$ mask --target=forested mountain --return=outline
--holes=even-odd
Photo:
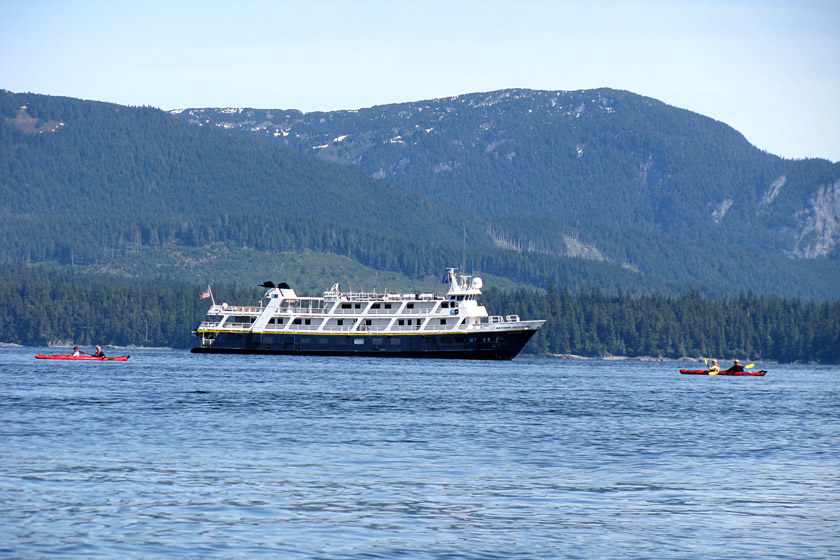
[[[787,161],[759,151],[726,125],[629,93],[602,90],[573,93],[510,91],[336,113],[303,114],[295,111],[193,110],[172,114],[158,110],[0,90],[0,341],[33,344],[65,342],[189,346],[190,332],[206,309],[196,296],[211,280],[218,295],[237,302],[259,297],[258,279],[291,280],[313,295],[338,280],[356,282],[356,289],[431,286],[445,267],[461,264],[511,291],[488,290],[486,302],[494,312],[548,319],[526,352],[681,356],[696,353],[787,360],[837,361],[839,303],[809,300],[840,300],[840,256],[837,249],[840,197],[838,165],[823,160]]]
[[[392,272],[427,281],[465,260],[468,270],[535,287],[601,288],[607,292],[736,294],[745,290],[828,299],[840,298],[837,234],[838,165],[821,160],[786,161],[753,148],[739,134],[721,123],[628,93],[609,90],[564,93],[514,90],[345,112],[303,114],[295,111],[191,110],[170,114],[159,110],[31,94],[0,93],[0,262],[52,262],[128,274],[156,274],[136,266],[136,255],[163,261],[186,254],[165,249],[191,247],[193,261],[212,263],[211,255],[249,251],[252,256],[315,252],[345,256],[372,271]],[[162,262],[157,275],[202,283],[188,263]],[[339,278],[317,279],[325,287]]]
[[[470,226],[487,234],[497,247],[532,253],[573,256],[615,264],[670,286],[714,286],[726,291],[748,288],[758,291],[835,298],[840,294],[836,279],[840,273],[840,164],[821,160],[790,161],[762,152],[731,127],[703,116],[627,92],[601,89],[570,92],[511,90],[345,111],[304,113],[292,110],[222,109],[189,109],[172,112],[189,122],[245,132],[329,161],[360,169],[374,178],[401,186],[477,217]]]
[[[300,152],[212,127],[193,127],[162,111],[39,95],[1,92],[0,101],[0,227],[0,262],[52,262],[125,272],[125,261],[137,253],[160,250],[160,258],[168,259],[167,247],[192,247],[210,252],[252,250],[258,253],[320,252],[346,256],[373,270],[398,272],[419,280],[439,278],[442,268],[463,262],[465,253],[471,270],[483,271],[533,286],[566,285],[577,288],[594,284],[611,291],[622,287],[631,291],[674,288],[612,264],[551,255],[526,253],[495,247],[480,220],[429,198],[334,163],[322,162]],[[180,279],[202,282],[185,267]],[[324,289],[337,279],[333,276],[319,279]]]

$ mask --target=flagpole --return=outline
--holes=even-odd
[[[212,305],[215,306],[215,301],[210,285],[208,285],[208,292],[210,293],[211,301]]]

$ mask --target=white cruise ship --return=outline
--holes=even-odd
[[[205,319],[195,331],[200,344],[191,350],[195,353],[234,353],[412,357],[509,360],[516,356],[534,334],[544,324],[543,320],[522,320],[516,315],[490,316],[477,299],[481,294],[482,282],[480,278],[456,274],[455,269],[448,269],[449,290],[444,296],[428,293],[413,294],[396,292],[341,292],[337,283],[320,297],[301,297],[286,284],[263,283],[267,290],[259,306],[238,306],[213,302]]]

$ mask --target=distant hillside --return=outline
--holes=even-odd
[[[397,185],[371,178],[364,173],[219,128],[192,126],[162,111],[39,95],[2,92],[0,96],[0,233],[0,261],[24,263],[52,262],[120,273],[158,276],[163,271],[180,280],[203,282],[199,275],[215,277],[217,273],[202,267],[132,266],[132,255],[166,263],[173,247],[192,247],[194,260],[217,264],[219,271],[228,268],[214,257],[219,245],[245,252],[252,250],[268,254],[309,252],[339,255],[356,261],[377,280],[377,271],[392,272],[423,280],[437,280],[445,266],[456,266],[466,257],[470,270],[487,272],[519,283],[542,287],[554,284],[575,287],[596,285],[608,290],[644,291],[664,284],[615,265],[553,255],[527,254],[495,246],[482,219]],[[322,286],[342,278],[314,278],[311,283]],[[242,261],[241,255],[233,254],[227,262]]]
[[[603,89],[571,92],[512,90],[374,107],[355,111],[302,113],[294,110],[220,109],[188,109],[172,113],[188,122],[239,131],[299,150],[322,160],[341,163],[481,218],[476,222],[498,247],[525,252],[571,256],[612,263],[674,285],[713,285],[787,294],[808,293],[830,298],[840,295],[833,279],[840,275],[840,164],[821,160],[788,161],[760,151],[726,124],[628,92]]]
[[[563,93],[513,90],[345,112],[308,114],[292,111],[194,109],[172,114],[155,109],[0,91],[0,262],[69,265],[120,274],[204,283],[207,276],[238,275],[234,263],[248,264],[255,254],[282,265],[279,255],[310,252],[315,258],[297,263],[337,263],[330,255],[354,261],[353,276],[375,288],[381,275],[434,282],[444,267],[465,263],[469,271],[496,276],[513,286],[588,288],[635,293],[696,291],[717,296],[747,291],[840,300],[838,240],[840,167],[824,160],[788,161],[763,153],[721,123],[632,94],[608,90]],[[307,285],[319,287],[340,279],[313,265]],[[220,248],[232,253],[219,260]]]

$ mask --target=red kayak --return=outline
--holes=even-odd
[[[746,370],[742,372],[731,372],[720,371],[714,375],[727,376],[764,376],[767,370],[751,371]],[[679,373],[683,374],[706,375],[710,375],[709,370],[691,370],[681,369]]]
[[[63,354],[57,355],[35,355],[36,359],[68,360],[95,361],[127,361],[130,355],[113,357],[97,357],[86,355],[75,356]]]

